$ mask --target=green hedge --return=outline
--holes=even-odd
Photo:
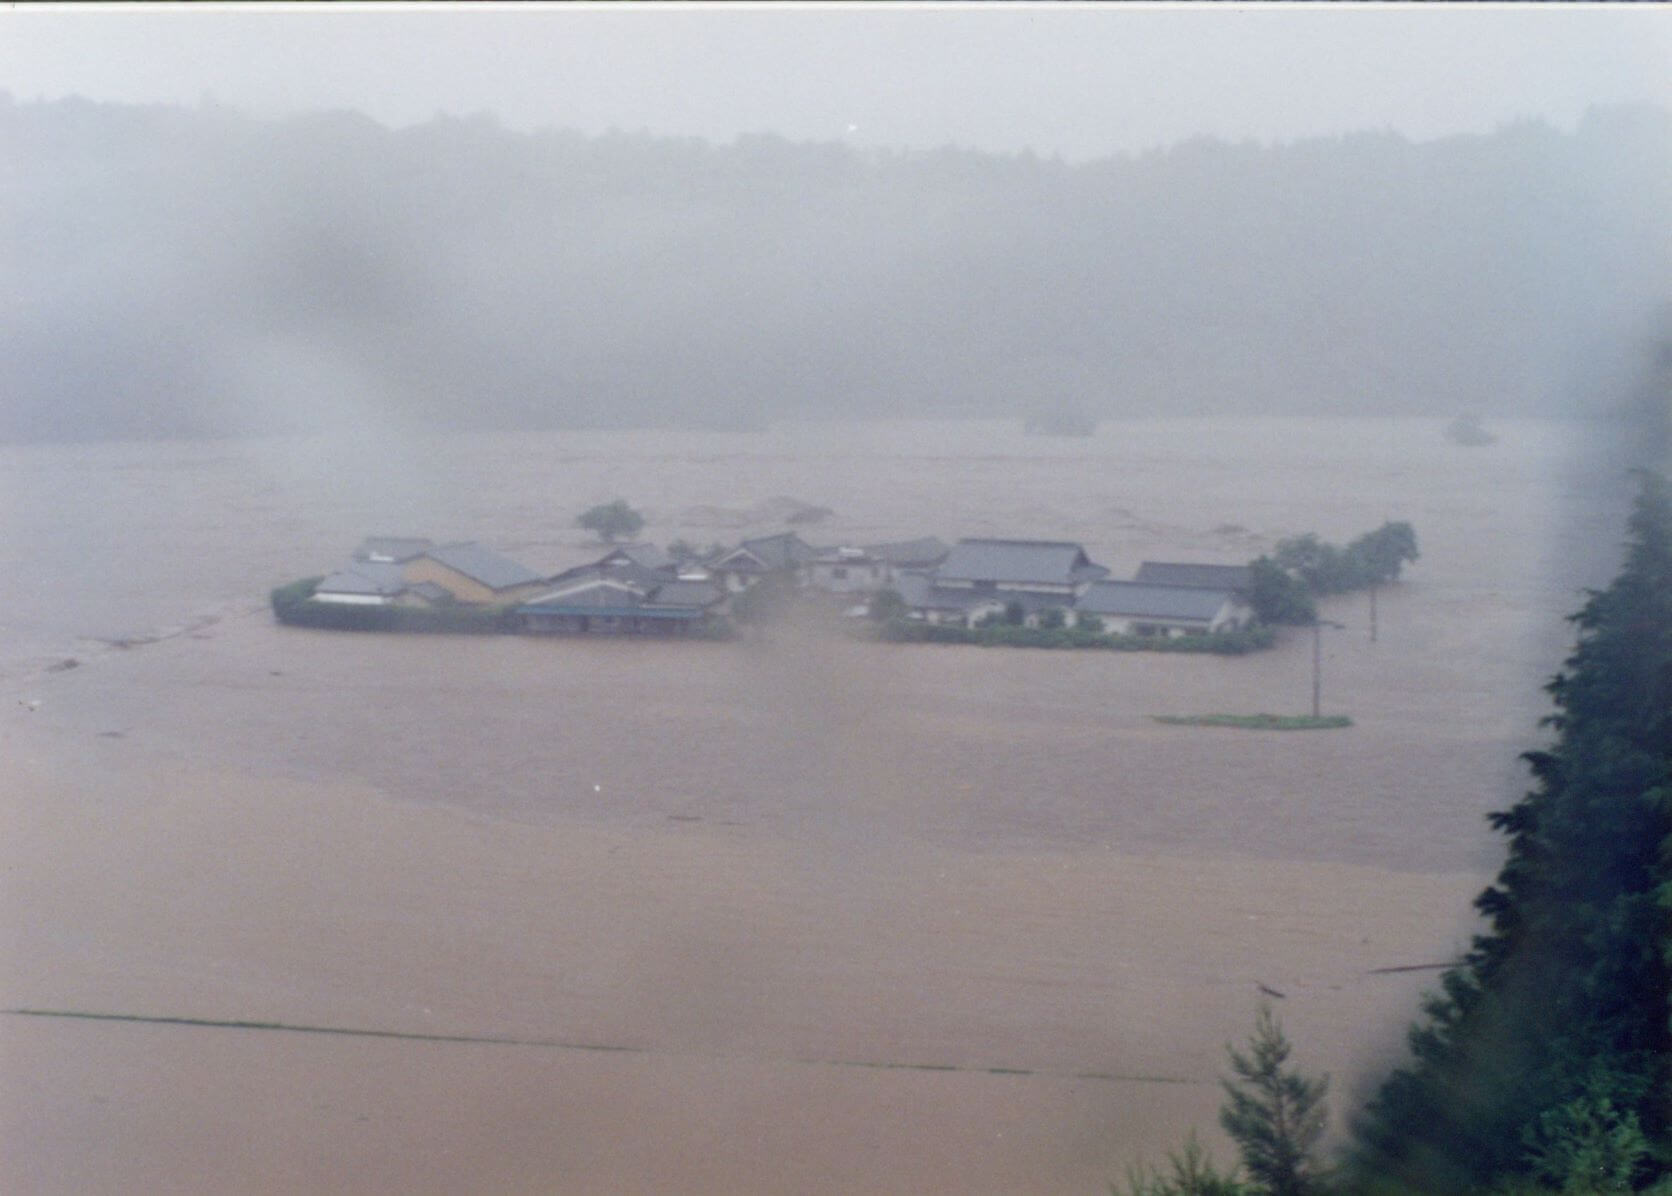
[[[1237,631],[1174,637],[1105,634],[1077,628],[1048,629],[999,624],[976,628],[896,619],[881,625],[857,630],[884,642],[914,642],[1045,648],[1069,648],[1135,651],[1206,653],[1239,655],[1271,647],[1275,639],[1273,629],[1261,626]]]

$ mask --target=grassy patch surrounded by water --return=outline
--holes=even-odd
[[[1158,722],[1171,725],[1226,727],[1257,730],[1298,730],[1339,728],[1353,726],[1353,719],[1344,715],[1322,716],[1284,716],[1263,713],[1250,715],[1216,714],[1194,715],[1156,715],[1151,717]]]

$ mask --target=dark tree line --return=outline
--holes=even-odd
[[[1359,1152],[1352,1191],[1391,1194],[1484,1191],[1494,1188],[1596,1193],[1672,1190],[1672,789],[1672,496],[1663,477],[1646,474],[1629,526],[1628,554],[1618,578],[1574,615],[1578,645],[1552,682],[1554,745],[1526,756],[1536,787],[1491,822],[1509,838],[1508,862],[1475,904],[1489,923],[1461,966],[1447,973],[1410,1036],[1412,1061],[1389,1077],[1358,1126]]]
[[[1419,558],[1414,530],[1408,522],[1389,522],[1339,548],[1311,533],[1278,541],[1272,554],[1251,561],[1250,603],[1258,619],[1266,624],[1308,625],[1317,619],[1315,597],[1374,587],[1397,580],[1404,565]]]
[[[1634,1192],[1672,1196],[1672,487],[1658,474],[1645,473],[1631,519],[1624,566],[1609,588],[1593,592],[1576,616],[1577,645],[1549,686],[1555,743],[1524,756],[1536,783],[1520,801],[1490,820],[1508,839],[1507,862],[1475,904],[1488,923],[1461,964],[1445,973],[1409,1033],[1410,1060],[1391,1073],[1354,1121],[1352,1148],[1341,1166],[1328,1172],[1310,1154],[1321,1124],[1323,1085],[1287,1068],[1288,1043],[1264,1009],[1247,1053],[1231,1051],[1234,1072],[1220,1119],[1243,1157],[1240,1171],[1219,1172],[1192,1139],[1164,1171],[1129,1176],[1127,1196],[1466,1196],[1628,1196]],[[1406,539],[1389,533],[1367,557],[1394,568]],[[1285,558],[1297,566],[1321,558],[1304,536]]]

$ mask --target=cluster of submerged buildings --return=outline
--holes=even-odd
[[[504,609],[518,629],[532,633],[687,634],[710,629],[743,593],[766,580],[859,617],[878,593],[898,593],[904,618],[969,627],[997,619],[1032,626],[1095,625],[1112,634],[1173,636],[1237,630],[1250,622],[1247,566],[1144,561],[1132,580],[1115,580],[1075,542],[968,538],[949,546],[935,537],[862,546],[814,547],[791,531],[742,541],[699,558],[677,558],[651,544],[618,545],[594,561],[546,576],[475,542],[437,544],[423,538],[369,537],[354,551],[348,564],[316,584],[312,599],[324,603],[434,607],[463,603]]]

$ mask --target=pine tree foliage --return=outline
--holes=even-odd
[[[1129,1170],[1125,1191],[1110,1185],[1111,1196],[1258,1196],[1256,1190],[1243,1182],[1233,1173],[1220,1173],[1192,1132],[1181,1151],[1169,1153],[1166,1170],[1135,1167]]]
[[[1222,1082],[1227,1098],[1220,1111],[1221,1125],[1238,1145],[1246,1171],[1259,1191],[1275,1196],[1303,1196],[1316,1190],[1312,1152],[1323,1131],[1328,1109],[1324,1102],[1328,1084],[1327,1078],[1307,1078],[1286,1067],[1292,1048],[1268,1002],[1262,1004],[1246,1053],[1227,1047],[1235,1079]]]
[[[1488,923],[1461,967],[1447,974],[1409,1036],[1414,1061],[1388,1078],[1360,1125],[1356,1189],[1379,1192],[1465,1192],[1524,1182],[1554,1183],[1563,1158],[1607,1174],[1570,1174],[1557,1185],[1583,1191],[1640,1190],[1672,1172],[1672,685],[1672,495],[1664,478],[1645,473],[1631,522],[1624,566],[1608,589],[1593,592],[1575,617],[1577,645],[1552,683],[1554,745],[1525,756],[1536,786],[1490,822],[1508,837],[1508,862],[1475,904]]]

